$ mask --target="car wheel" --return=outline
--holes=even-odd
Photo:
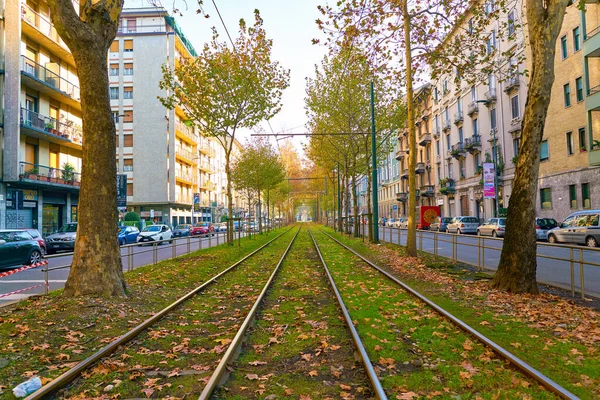
[[[164,244],[163,243],[162,241],[163,239],[162,235],[159,239],[158,245]]]
[[[493,231],[492,233],[492,237],[497,237],[497,235],[496,231]]]
[[[169,240],[169,242],[167,243],[172,244],[173,242],[173,240]]]
[[[553,235],[549,235],[548,238],[548,242],[551,243],[557,243],[557,240],[555,236]]]
[[[586,238],[586,245],[589,247],[598,247],[598,243],[594,236],[590,236]]]
[[[37,250],[34,250],[30,253],[29,258],[29,265],[35,264],[40,262],[42,260],[42,256],[41,252]]]
[[[127,240],[123,239],[120,241],[120,245],[122,246],[126,245],[126,241]]]
[[[46,250],[45,247],[41,247],[41,252],[43,258],[46,254]]]

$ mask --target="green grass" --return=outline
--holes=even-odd
[[[130,297],[121,299],[101,299],[63,298],[60,291],[51,292],[49,296],[28,299],[4,308],[0,323],[0,359],[5,366],[0,369],[0,398],[13,398],[11,389],[32,375],[54,378],[145,319],[155,312],[163,308],[283,231],[278,231],[241,242],[241,247],[223,245],[200,251],[184,256],[139,268],[125,274]]]
[[[546,320],[539,320],[543,306],[551,313],[554,306],[558,310],[563,300],[542,301],[528,296],[520,297],[516,295],[510,298],[514,304],[491,305],[485,300],[496,299],[483,285],[480,293],[474,295],[463,290],[466,285],[473,285],[476,274],[463,268],[458,264],[443,258],[424,253],[419,254],[419,261],[433,272],[440,273],[442,277],[451,277],[453,281],[443,278],[437,282],[431,279],[425,280],[421,278],[428,270],[412,274],[405,269],[399,272],[386,254],[391,251],[398,256],[405,257],[405,248],[393,245],[372,246],[357,240],[344,237],[327,230],[331,234],[366,257],[376,262],[397,277],[478,331],[508,350],[570,391],[583,399],[595,399],[600,397],[600,383],[599,376],[600,366],[599,347],[597,341],[594,346],[576,339],[576,335],[568,336],[557,334],[553,327],[557,324],[570,331],[575,331],[577,327],[572,321],[594,318],[596,314],[582,307],[577,311],[577,315],[561,315],[560,311],[556,311],[556,323],[545,326]],[[505,312],[512,307],[530,308],[530,315],[523,317],[516,312]]]

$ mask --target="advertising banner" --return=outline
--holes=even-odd
[[[193,212],[200,212],[200,193],[194,193],[193,196]]]
[[[483,196],[485,199],[494,198],[496,193],[495,182],[495,168],[493,163],[483,163],[483,192]]]
[[[117,207],[126,207],[127,199],[127,175],[125,174],[118,174],[117,177]]]

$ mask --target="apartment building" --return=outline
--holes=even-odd
[[[415,112],[415,121],[417,148],[417,161],[415,169],[416,178],[417,196],[416,207],[434,205],[435,187],[435,174],[434,161],[432,147],[433,141],[431,117],[431,97],[432,85],[428,83],[416,89],[414,94]],[[394,157],[399,163],[399,169],[402,171],[400,183],[396,192],[396,199],[399,204],[399,210],[398,217],[403,216],[408,216],[408,208],[410,204],[408,200],[409,194],[408,178],[409,172],[408,166],[409,148],[408,128],[405,126],[398,137],[398,147]]]
[[[0,228],[36,228],[46,235],[56,231],[65,223],[77,220],[77,207],[79,194],[82,148],[81,108],[78,81],[74,60],[68,48],[60,38],[51,22],[47,3],[41,0],[0,1],[3,18],[0,34],[0,109],[3,115],[0,127],[1,150],[0,155]]]
[[[525,104],[527,81],[522,72],[525,65],[519,65],[525,46],[522,24],[522,6],[518,0],[513,6],[486,27],[486,51],[495,57],[496,71],[488,76],[486,81],[470,86],[457,75],[457,71],[449,71],[432,87],[433,143],[435,163],[436,189],[435,204],[441,206],[443,216],[471,215],[482,219],[492,217],[502,208],[508,205],[520,139],[521,120]],[[495,197],[484,199],[482,172],[483,162],[494,162],[496,167]],[[462,21],[464,30],[469,31],[470,19],[467,15]],[[494,2],[489,2],[488,12],[493,10]],[[499,35],[500,29],[508,29],[507,34]]]
[[[400,214],[400,210],[396,200],[396,194],[400,188],[400,168],[399,163],[396,159],[395,155],[398,148],[397,140],[393,140],[392,151],[382,158],[378,172],[378,214],[380,218],[397,218]],[[366,186],[364,192],[366,195]]]

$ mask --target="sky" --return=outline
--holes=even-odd
[[[254,9],[259,9],[264,22],[264,28],[269,38],[273,39],[272,58],[280,62],[283,67],[290,70],[290,85],[284,93],[282,100],[283,106],[281,112],[269,122],[274,132],[292,129],[296,132],[307,132],[304,126],[306,119],[304,107],[305,87],[305,78],[314,76],[314,65],[320,63],[327,50],[321,45],[312,45],[312,38],[324,38],[315,22],[321,16],[316,7],[320,4],[326,4],[325,0],[251,0],[214,0],[234,41],[237,36],[240,18],[244,18],[249,25],[254,23]],[[196,14],[197,4],[194,0],[186,0],[188,5],[187,11],[183,0],[162,0],[163,6],[171,12],[174,3],[183,15],[175,17],[187,38],[199,53],[205,42],[209,41],[212,35],[211,28],[215,26],[223,41],[228,39],[214,6],[212,0],[204,0],[204,11],[210,15],[209,20]],[[126,0],[125,7],[138,7],[147,6],[147,0]],[[296,137],[292,140],[299,151],[300,143],[306,141],[305,137]],[[250,137],[251,131],[243,131],[240,136],[241,142]],[[261,125],[265,133],[272,133],[269,125],[265,121]]]

